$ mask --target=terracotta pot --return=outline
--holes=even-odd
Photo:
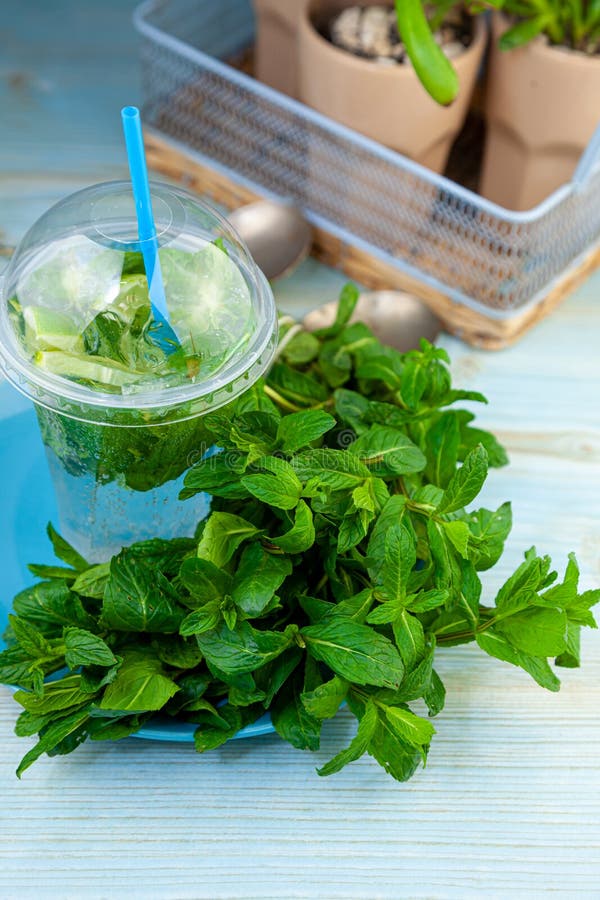
[[[256,74],[258,79],[270,86],[293,97],[298,97],[298,72],[297,31],[301,14],[308,0],[253,0],[257,24],[256,51]]]
[[[475,33],[471,45],[453,61],[459,76],[460,90],[457,100],[449,107],[443,108],[428,96],[410,65],[385,65],[357,57],[334,46],[319,32],[336,13],[354,3],[349,0],[311,0],[301,18],[298,38],[300,99],[320,112],[409,157],[438,172],[443,171],[453,141],[464,122],[486,42],[486,28],[482,16],[475,19]],[[361,5],[374,5],[382,0],[361,0]]]
[[[538,204],[562,184],[570,180],[578,160],[600,119],[600,59],[548,45],[542,38],[516,50],[502,51],[498,48],[498,38],[509,25],[504,18],[496,14],[493,24],[493,43],[490,59],[486,105],[488,128],[480,190],[483,196],[511,209],[526,210]]]

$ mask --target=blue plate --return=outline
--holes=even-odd
[[[17,393],[11,386],[0,382],[0,494],[3,498],[2,511],[0,518],[0,546],[2,550],[2,592],[0,598],[0,634],[4,631],[15,594],[33,582],[33,577],[27,568],[27,562],[50,563],[55,561],[45,532],[48,521],[58,524],[53,490],[35,414],[30,402]],[[152,740],[183,742],[192,742],[196,725],[155,716],[134,737]],[[235,738],[252,737],[275,732],[268,713],[239,731]],[[0,637],[0,648],[4,645]]]

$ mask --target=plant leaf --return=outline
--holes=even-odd
[[[301,635],[306,642],[309,653],[317,660],[325,663],[337,675],[356,684],[364,685],[369,684],[382,687],[398,687],[403,677],[403,667],[401,658],[391,641],[367,626],[359,624],[347,618],[337,617],[301,629]]]
[[[113,653],[104,640],[86,630],[74,627],[67,627],[63,633],[65,648],[65,661],[71,670],[81,666],[87,666],[91,665],[109,667],[116,664],[117,660]]]
[[[368,750],[369,744],[375,732],[378,722],[377,708],[372,700],[368,700],[363,714],[359,722],[358,730],[349,747],[339,753],[317,771],[320,776],[327,776],[338,772],[348,764],[358,759]]]
[[[286,453],[293,453],[301,448],[309,445],[334,427],[336,423],[334,417],[320,410],[308,410],[299,412],[282,417],[278,425],[277,438],[282,450]]]
[[[161,709],[179,689],[176,683],[164,674],[159,660],[143,657],[135,653],[126,655],[114,681],[107,686],[99,706],[99,710],[137,712],[156,711]]]
[[[426,461],[425,457],[419,448],[401,431],[380,425],[372,425],[369,430],[358,437],[356,441],[349,446],[350,453],[360,458],[363,464],[374,474],[383,478],[419,472],[425,467]]]
[[[468,505],[479,493],[487,477],[488,465],[487,451],[480,445],[468,454],[462,466],[453,477],[444,493],[444,497],[438,507],[438,513],[447,514],[461,509]]]
[[[235,514],[224,512],[213,512],[209,517],[204,528],[198,547],[198,556],[211,562],[218,568],[223,568],[244,541],[257,535],[260,531],[251,523]]]

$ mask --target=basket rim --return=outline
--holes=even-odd
[[[563,184],[531,210],[513,211],[491,201],[444,176],[433,172],[424,166],[342,124],[335,122],[328,117],[312,109],[300,101],[291,98],[165,31],[148,20],[151,15],[165,5],[165,0],[144,0],[133,11],[133,25],[139,33],[157,43],[194,62],[201,62],[205,67],[278,106],[297,113],[326,131],[340,137],[419,178],[431,186],[449,193],[481,212],[513,225],[533,223],[544,219],[581,187],[573,182]],[[600,158],[589,175],[600,173]]]

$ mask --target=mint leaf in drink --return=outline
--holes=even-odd
[[[92,566],[50,529],[55,553],[64,564],[34,565],[31,570],[43,580],[17,595],[0,662],[0,679],[19,687],[18,735],[40,737],[19,771],[43,754],[71,753],[84,739],[109,740],[132,734],[155,714],[193,725],[199,753],[218,747],[267,710],[280,736],[297,748],[316,751],[323,722],[343,705],[358,721],[356,737],[319,770],[327,776],[367,753],[398,781],[407,780],[426,759],[435,729],[420,711],[436,716],[444,706],[445,688],[434,667],[438,649],[471,643],[492,658],[517,666],[551,692],[560,688],[554,668],[580,665],[582,627],[596,627],[592,609],[600,600],[600,591],[583,584],[573,555],[561,580],[548,559],[531,548],[488,605],[478,573],[498,563],[512,524],[508,502],[494,511],[470,508],[485,482],[488,466],[505,464],[507,457],[494,436],[479,428],[460,401],[484,401],[480,394],[453,389],[446,353],[424,341],[420,349],[405,355],[381,344],[363,323],[349,323],[357,292],[348,288],[334,326],[311,335],[284,321],[279,358],[269,374],[238,399],[210,415],[168,426],[103,429],[38,410],[45,440],[73,476],[88,474],[90,454],[103,457],[97,484],[115,481],[145,491],[187,471],[182,498],[206,491],[212,495],[210,516],[198,524],[195,538],[142,541]],[[109,315],[98,316],[86,335],[68,333],[63,320],[12,308],[16,324],[26,330],[49,366],[70,363],[69,377],[104,373],[118,391],[123,377],[144,378],[166,366],[175,381],[203,376],[203,351],[220,350],[203,345],[161,361],[159,348],[144,339],[149,300],[139,259],[132,257]],[[217,245],[193,261],[174,251],[165,265],[177,291],[200,275],[200,263],[214,273],[229,262]]]

